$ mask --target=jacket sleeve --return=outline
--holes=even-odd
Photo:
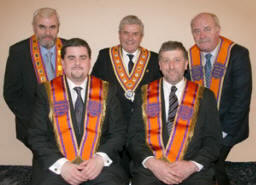
[[[215,98],[213,92],[205,88],[203,97],[200,102],[198,117],[197,125],[195,128],[194,135],[192,139],[190,144],[191,148],[188,148],[186,160],[193,160],[201,164],[206,168],[208,168],[218,158],[221,145],[222,136],[221,133],[221,129],[217,107]]]
[[[131,156],[133,161],[138,165],[142,164],[142,162],[145,158],[150,156],[154,156],[153,152],[152,151],[149,147],[146,141],[146,134],[144,121],[142,115],[142,101],[141,96],[139,91],[136,95],[135,102],[135,111],[134,111],[128,126],[128,151]]]
[[[25,97],[23,93],[24,93],[23,89],[24,89],[23,75],[21,74],[25,71],[22,71],[22,60],[26,60],[25,54],[23,53],[21,49],[14,45],[10,47],[9,51],[9,55],[7,60],[5,73],[4,82],[3,95],[6,102],[9,107],[14,114],[21,119],[28,119],[30,116],[30,110],[27,108],[29,107],[28,102]]]
[[[221,112],[221,122],[224,131],[232,136],[237,134],[241,128],[241,124],[248,124],[243,121],[248,119],[252,89],[252,73],[248,50],[247,49],[237,45],[235,45],[232,49],[231,53],[230,62],[229,64],[231,68],[231,72],[232,73],[228,74],[232,76],[228,79],[231,81],[225,81],[226,83],[231,84],[229,92],[232,92],[228,96],[230,102],[232,102],[232,107],[231,105],[223,112]]]
[[[115,160],[118,153],[122,150],[125,145],[127,137],[127,123],[123,116],[121,108],[120,103],[116,95],[116,87],[112,85],[110,85],[107,100],[106,114],[104,122],[102,128],[102,134],[100,144],[97,150],[97,152],[103,152],[107,154],[112,160]]]
[[[31,124],[31,125],[28,131],[28,141],[29,147],[32,151],[35,158],[37,158],[41,166],[45,169],[47,169],[52,165],[59,159],[63,157],[64,157],[60,152],[57,146],[53,129],[53,127],[48,115],[49,113],[49,107],[48,100],[45,88],[43,84],[39,85],[38,87],[36,101],[32,117]]]

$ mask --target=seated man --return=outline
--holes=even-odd
[[[213,176],[214,176],[213,163],[217,160],[219,153],[221,138],[220,124],[214,95],[210,90],[185,79],[184,72],[187,68],[188,60],[188,54],[182,43],[170,41],[163,44],[159,52],[159,65],[164,77],[141,87],[141,92],[136,101],[137,109],[134,113],[129,126],[128,135],[128,150],[134,162],[132,170],[132,185],[163,185],[168,184],[197,185],[214,185]]]
[[[29,145],[37,162],[33,164],[32,185],[41,185],[70,184],[74,185],[85,184],[120,185],[124,184],[124,176],[122,168],[118,164],[119,158],[118,154],[124,145],[126,138],[126,125],[122,118],[121,108],[116,96],[116,89],[107,82],[101,80],[93,76],[89,76],[91,52],[89,45],[83,40],[76,38],[67,41],[63,46],[61,53],[62,63],[65,74],[64,76],[55,78],[51,81],[39,86],[37,93],[38,95],[33,115],[31,127],[29,130]]]

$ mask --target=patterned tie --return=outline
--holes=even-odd
[[[82,118],[83,108],[84,104],[83,106],[83,101],[81,96],[81,92],[82,88],[80,87],[74,87],[74,91],[75,90],[77,94],[77,98],[75,104],[75,112],[77,124],[79,131],[80,135],[82,132]]]
[[[170,135],[172,129],[174,118],[175,118],[178,106],[178,99],[175,93],[177,90],[177,89],[174,85],[173,87],[172,85],[171,90],[169,97],[169,104],[168,117],[167,124],[168,134]]]
[[[207,87],[209,88],[210,87],[211,73],[211,67],[212,69],[211,63],[211,59],[212,55],[209,53],[205,55],[206,61],[206,63],[204,67],[205,68],[205,72],[206,86]]]
[[[129,58],[128,69],[129,74],[130,74],[133,68],[134,64],[132,60],[134,56],[133,54],[127,54]]]
[[[53,53],[50,51],[49,50],[46,54],[46,59],[47,59],[46,63],[46,67],[48,79],[49,81],[52,80],[55,76],[55,72],[54,67],[52,63],[52,57]]]

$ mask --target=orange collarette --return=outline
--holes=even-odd
[[[30,50],[33,66],[36,74],[37,80],[38,83],[42,83],[48,81],[48,79],[46,71],[40,51],[40,47],[35,35],[33,35],[30,39]],[[56,44],[56,51],[55,71],[56,77],[60,76],[64,73],[63,72],[61,61],[61,51],[62,43],[60,39],[58,38],[57,37]]]

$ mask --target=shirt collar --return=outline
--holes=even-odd
[[[46,48],[40,45],[40,49],[41,53],[48,53],[50,50],[51,53],[55,53],[55,50],[56,46],[55,45],[49,49]]]
[[[123,57],[126,57],[128,53],[129,54],[131,54],[135,56],[132,58],[137,58],[139,51],[139,49],[138,49],[134,52],[133,53],[129,53],[122,48]]]
[[[215,49],[210,52],[202,52],[203,57],[205,58],[205,55],[209,53],[214,57],[217,56],[217,53],[219,49],[221,41],[219,39],[219,41],[216,47],[215,48]]]
[[[73,82],[67,77],[66,80],[67,78],[67,82],[70,90],[74,89],[74,87],[81,87],[83,89],[87,88],[86,87],[88,77],[81,83],[83,84],[77,85]]]
[[[177,89],[177,91],[183,91],[183,90],[185,87],[185,83],[186,81],[184,77],[183,79],[176,84],[175,85]],[[163,88],[167,90],[169,92],[170,91],[172,86],[175,86],[173,85],[168,82],[163,78]]]

